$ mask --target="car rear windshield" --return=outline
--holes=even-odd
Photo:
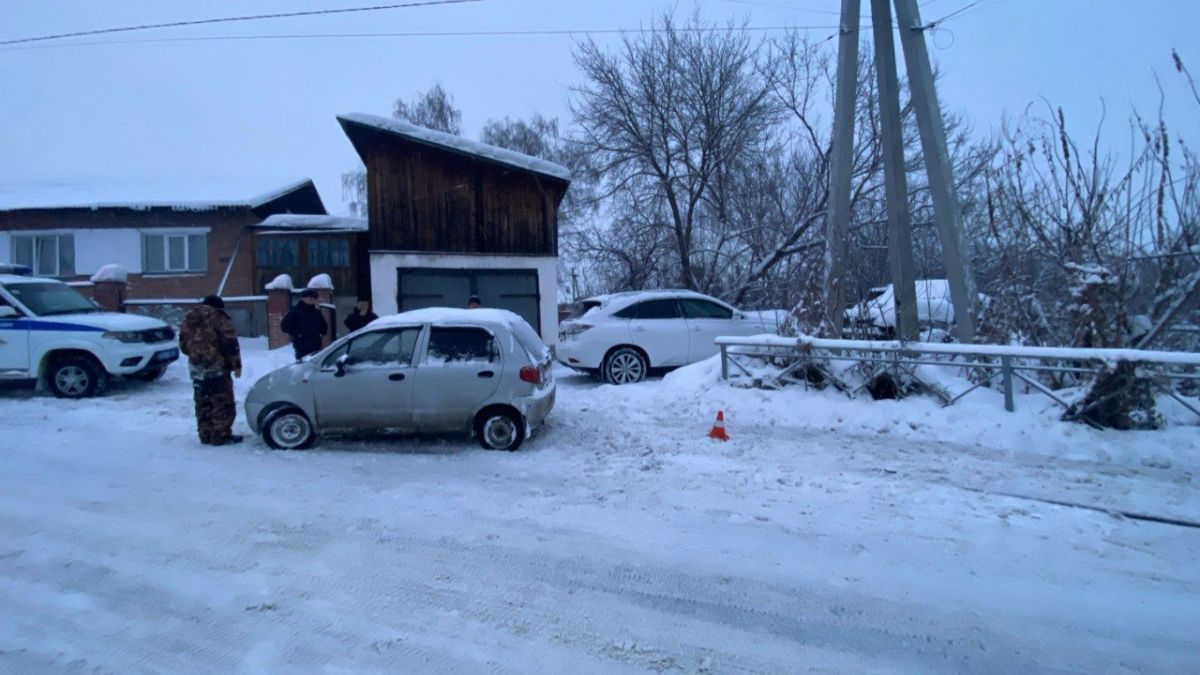
[[[601,302],[598,300],[583,300],[573,304],[567,319],[578,319],[585,315],[587,312],[596,307],[600,306]]]
[[[97,307],[89,300],[69,286],[59,282],[44,282],[14,283],[5,288],[23,305],[39,316],[46,316],[99,311]]]

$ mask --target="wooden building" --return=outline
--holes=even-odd
[[[253,242],[253,277],[255,288],[260,290],[279,275],[288,274],[298,286],[320,274],[329,274],[334,286],[334,300],[339,318],[348,315],[359,298],[370,296],[369,261],[367,255],[367,220],[324,215],[280,214],[271,216],[251,227]]]
[[[339,122],[367,168],[368,193],[368,242],[372,296],[379,314],[436,306],[464,307],[470,295],[478,295],[485,306],[509,309],[524,317],[550,344],[557,340],[557,296],[558,208],[570,183],[569,172],[561,165],[388,118],[359,114],[340,115]]]

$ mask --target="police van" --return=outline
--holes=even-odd
[[[40,380],[59,398],[82,398],[101,394],[111,376],[145,380],[156,380],[179,355],[174,330],[163,321],[143,316],[102,311],[92,301],[61,281],[19,274],[7,274],[3,271],[25,272],[13,267],[0,271],[0,380]]]

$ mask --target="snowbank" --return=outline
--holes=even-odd
[[[330,274],[322,273],[311,278],[307,284],[306,288],[310,289],[333,290],[334,286]]]
[[[289,274],[280,274],[265,286],[265,290],[291,290],[295,287]]]
[[[97,271],[89,280],[94,283],[99,282],[127,282],[127,272],[123,266],[118,264],[107,264],[100,267]]]

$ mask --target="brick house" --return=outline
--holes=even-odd
[[[183,189],[156,186],[43,189],[0,188],[0,260],[30,266],[36,275],[56,277],[68,281],[85,281],[104,264],[118,263],[129,273],[128,295],[130,299],[195,298],[221,290],[226,295],[249,295],[262,291],[254,283],[254,253],[246,239],[250,229],[271,215],[289,213],[326,214],[325,207],[312,181],[303,180],[240,199],[235,194],[207,195],[195,187]]]

